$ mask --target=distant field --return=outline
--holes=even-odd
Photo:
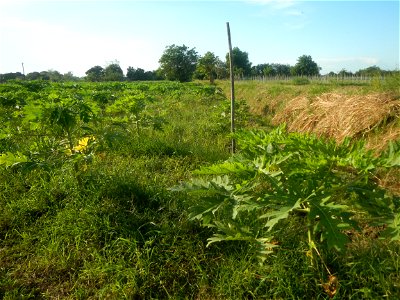
[[[167,82],[51,83],[44,81],[15,81],[0,85],[0,298],[7,299],[330,299],[400,299],[400,243],[383,237],[384,228],[396,225],[372,226],[362,214],[355,217],[362,219],[360,230],[345,230],[350,242],[343,253],[320,246],[321,255],[310,260],[309,245],[305,240],[307,226],[301,217],[282,220],[276,238],[280,245],[260,264],[257,247],[245,240],[225,240],[207,245],[209,238],[219,232],[217,226],[205,228],[206,219],[190,220],[190,208],[214,198],[173,191],[174,187],[195,177],[193,171],[202,167],[210,167],[231,158],[229,82],[221,81],[212,86],[203,82],[185,83]],[[365,138],[369,147],[380,154],[389,142],[398,140],[400,135],[399,82],[395,80],[357,85],[333,82],[325,83],[236,81],[237,128],[248,130],[260,129],[269,132],[285,121],[290,131],[315,132],[341,141],[344,133],[339,131],[342,125],[355,140]],[[372,171],[365,175],[365,182],[386,195],[393,205],[389,214],[397,215],[400,175],[399,168],[395,165],[398,152],[395,148],[392,160],[384,160],[394,166]],[[359,180],[352,169],[345,167],[341,178]],[[256,186],[251,192],[262,194],[272,188],[267,183]],[[334,125],[340,115],[345,120]],[[318,140],[312,140],[323,148]]]

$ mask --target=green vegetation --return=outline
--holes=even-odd
[[[235,135],[241,152],[222,163],[204,167],[194,173],[204,176],[178,186],[174,190],[188,192],[197,196],[191,206],[190,218],[201,220],[203,226],[214,228],[218,232],[208,239],[209,243],[225,241],[245,241],[255,244],[256,256],[263,262],[276,246],[275,236],[282,230],[281,223],[289,218],[300,219],[306,228],[308,238],[303,237],[309,248],[307,254],[311,259],[320,258],[320,248],[344,252],[349,241],[346,231],[358,230],[360,226],[357,217],[373,226],[387,226],[386,230],[380,232],[382,236],[389,236],[394,240],[399,240],[400,201],[380,188],[375,180],[378,169],[385,168],[400,167],[400,143],[392,142],[388,150],[377,157],[370,151],[366,151],[363,143],[350,143],[349,138],[339,145],[333,140],[327,140],[303,134],[288,133],[282,125],[268,133],[261,131],[242,132]]]
[[[398,299],[400,295],[400,244],[385,237],[385,232],[392,238],[398,233],[398,219],[398,200],[395,189],[384,189],[384,181],[399,183],[397,143],[379,158],[364,150],[359,142],[337,147],[330,141],[274,129],[269,121],[290,99],[303,95],[315,97],[323,93],[343,90],[350,95],[384,91],[397,83],[387,81],[365,86],[339,86],[335,83],[295,85],[291,82],[237,82],[237,123],[240,129],[251,129],[254,133],[245,132],[239,137],[239,155],[230,159],[228,82],[216,82],[216,86],[202,83],[154,82],[79,82],[53,83],[46,81],[17,81],[0,85],[0,245],[0,298],[9,299],[325,299],[337,299]],[[264,249],[231,231],[233,237],[217,235],[231,223],[230,206],[217,207],[214,215],[208,212],[199,219],[190,220],[194,210],[204,204],[204,193],[212,194],[227,179],[235,195],[267,198],[267,191],[275,190],[280,196],[302,194],[301,209],[311,209],[308,214],[288,213],[277,219],[257,218],[268,211],[274,213],[285,206],[278,203],[243,211],[243,202],[236,203],[237,221],[243,222],[254,233],[253,240],[270,238]],[[239,161],[243,166],[247,181],[232,172],[213,181],[213,174],[204,175],[206,182],[216,182],[213,189],[192,196],[172,190],[181,183],[192,181],[194,170],[213,170],[217,166],[237,166]],[[332,219],[316,218],[315,208],[337,205],[337,210],[329,211]],[[315,198],[332,197],[324,202],[305,200],[315,186]],[[275,161],[264,159],[260,145],[274,154]],[[380,128],[398,125],[392,116]],[[311,180],[295,185],[299,176],[306,176]],[[269,172],[260,174],[253,168],[256,164]],[[216,235],[221,241],[209,244],[208,239]],[[341,239],[332,241],[330,229]],[[267,178],[278,181],[276,190]],[[305,146],[297,151],[292,148],[300,143]],[[263,263],[258,259],[265,250],[273,252],[261,256]],[[372,211],[387,219],[376,219]],[[273,134],[276,139],[264,143]],[[284,144],[286,153],[278,151]],[[329,220],[335,226],[326,228]],[[341,238],[348,240],[345,248]],[[264,228],[265,222],[273,229]],[[352,226],[341,227],[345,222]],[[217,196],[206,200],[221,199]]]
[[[167,46],[164,52],[159,61],[160,65],[159,73],[160,73],[164,79],[176,81],[185,82],[191,81],[194,73],[195,72],[198,59],[198,55],[194,48],[190,49],[184,45],[180,46],[175,45],[171,45]]]
[[[320,69],[317,64],[313,61],[311,56],[307,55],[303,55],[299,57],[297,62],[295,66],[293,67],[291,71],[293,75],[298,76],[318,76],[320,73]]]

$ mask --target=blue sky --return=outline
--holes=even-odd
[[[309,1],[287,0],[177,1],[160,0],[156,1],[120,0],[108,1],[96,0],[0,0],[0,73],[22,71],[21,62],[25,67],[25,73],[52,69],[64,73],[70,71],[79,76],[83,76],[86,70],[96,65],[106,66],[110,62],[118,61],[125,72],[128,66],[154,71],[159,65],[158,61],[166,46],[174,44],[195,48],[200,56],[209,50],[224,60],[228,49],[226,22],[230,23],[233,45],[248,53],[250,61],[255,65],[262,63],[278,63],[294,65],[300,55],[311,55],[314,61],[322,68],[321,74],[343,70],[354,71],[374,65],[389,70],[399,69],[399,1]]]

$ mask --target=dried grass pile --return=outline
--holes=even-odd
[[[380,125],[384,122],[400,118],[400,100],[393,100],[393,96],[386,94],[354,95],[350,95],[331,93],[326,93],[311,99],[304,96],[300,96],[291,100],[282,111],[275,116],[272,120],[274,124],[287,123],[289,131],[306,132],[312,132],[321,135],[330,137],[340,142],[346,137],[351,137],[364,135]]]

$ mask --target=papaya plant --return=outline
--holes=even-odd
[[[93,103],[89,104],[81,95],[77,94],[61,92],[54,90],[44,100],[28,103],[21,112],[25,124],[29,124],[31,130],[40,130],[45,135],[51,135],[60,138],[66,138],[68,146],[71,150],[74,146],[75,140],[80,138],[83,133],[82,130],[91,131],[91,129],[87,126],[89,122],[95,119],[97,108]]]
[[[9,167],[20,167],[25,170],[32,170],[38,167],[46,169],[52,169],[60,167],[67,161],[74,163],[76,171],[91,157],[88,153],[83,153],[77,150],[76,144],[80,145],[82,140],[91,136],[94,130],[89,127],[90,122],[96,119],[97,108],[95,104],[87,102],[83,94],[64,90],[54,87],[49,91],[43,92],[41,99],[32,99],[21,108],[14,111],[12,120],[13,124],[18,130],[13,133],[15,139],[17,135],[24,139],[24,146],[17,150],[20,152],[10,151],[5,152],[0,160],[0,164]],[[3,130],[3,136],[8,131]],[[67,150],[71,155],[65,155]],[[90,141],[95,140],[92,137]]]
[[[307,228],[307,237],[305,242],[309,245],[308,257],[317,257],[320,247],[338,251],[343,251],[349,240],[346,230],[360,230],[360,218],[369,220],[371,225],[386,225],[386,230],[381,234],[395,240],[400,240],[400,221],[399,200],[377,184],[376,176],[380,168],[395,168],[400,166],[400,141],[392,143],[387,151],[378,156],[365,149],[363,141],[353,142],[346,140],[340,144],[311,135],[287,132],[283,125],[269,132],[262,131],[238,132],[236,137],[240,151],[224,162],[201,168],[194,172],[195,177],[191,181],[175,186],[171,190],[189,193],[193,197],[189,201],[191,220],[201,220],[203,225],[215,229],[215,234],[208,239],[208,245],[216,242],[232,240],[239,241],[247,241],[257,245],[257,256],[263,261],[280,243],[276,236],[283,220],[296,217],[304,218]]]
[[[134,94],[126,95],[119,98],[111,105],[106,108],[106,113],[111,117],[111,121],[120,125],[126,125],[129,129],[129,125],[133,125],[138,137],[140,137],[143,128],[153,127],[155,129],[160,130],[162,129],[162,125],[165,121],[160,115],[156,116],[151,115],[146,112],[146,110],[148,103],[152,102],[153,98],[145,95],[143,92],[141,92]]]

